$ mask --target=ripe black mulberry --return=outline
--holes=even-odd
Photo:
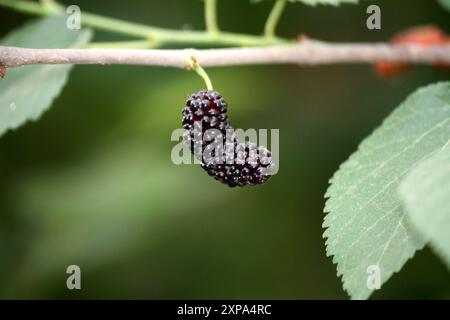
[[[227,115],[228,105],[224,98],[216,91],[203,90],[191,95],[182,111],[182,124],[185,131],[184,138],[191,151],[200,161],[203,169],[217,180],[231,187],[262,184],[269,179],[274,168],[271,153],[265,148],[249,142],[239,143]]]

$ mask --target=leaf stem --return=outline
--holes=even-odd
[[[205,16],[206,28],[209,33],[214,36],[218,36],[219,32],[219,29],[217,19],[217,0],[205,0]]]
[[[276,1],[272,9],[266,22],[265,29],[264,33],[266,37],[270,38],[274,38],[275,36],[275,31],[282,14],[286,6],[287,2],[287,0],[276,0]]]

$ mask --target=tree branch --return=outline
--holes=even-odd
[[[301,44],[286,46],[239,48],[211,49],[198,50],[192,49],[166,50],[132,50],[110,49],[34,49],[10,47],[0,47],[0,64],[6,67],[16,67],[37,64],[102,64],[151,65],[184,68],[188,68],[192,58],[204,67],[238,65],[273,64],[287,64],[314,65],[344,63],[373,63],[379,61],[390,61],[395,62],[433,64],[439,63],[450,64],[450,45],[433,47],[415,46],[394,46],[382,43],[376,44],[333,44],[308,40]]]

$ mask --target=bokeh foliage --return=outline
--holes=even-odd
[[[170,160],[172,130],[180,126],[180,110],[187,95],[198,90],[203,85],[196,75],[179,70],[149,67],[113,66],[77,66],[61,96],[39,122],[28,124],[17,131],[9,132],[0,139],[0,298],[346,298],[331,260],[326,257],[322,232],[324,194],[332,174],[366,136],[411,92],[421,85],[448,79],[448,74],[423,68],[389,83],[373,74],[370,65],[305,68],[286,66],[215,68],[208,70],[216,87],[228,99],[233,125],[244,128],[280,128],[280,172],[265,186],[246,189],[230,189],[219,184],[194,166],[174,166]],[[291,4],[278,30],[283,35],[294,37],[301,33],[330,41],[374,41],[388,39],[395,31],[419,24],[434,23],[449,31],[448,15],[435,1],[379,0],[383,15],[383,31],[370,31],[365,28],[365,6],[317,7]],[[76,2],[83,9],[125,19],[167,27],[199,29],[203,27],[202,3],[198,1],[165,0],[149,1],[144,0],[99,2],[81,0]],[[450,298],[450,279],[445,266],[426,248],[404,267],[374,298]],[[272,3],[249,4],[245,0],[220,1],[221,28],[259,34]],[[70,292],[65,287],[65,267],[76,263],[83,269],[82,291]],[[31,18],[1,9],[2,35]],[[118,36],[98,32],[96,40],[111,41]]]

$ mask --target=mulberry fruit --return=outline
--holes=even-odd
[[[239,143],[227,115],[228,104],[219,92],[203,90],[191,95],[182,111],[182,125],[185,130],[184,138],[191,151],[201,163],[201,167],[211,176],[217,180],[232,187],[261,184],[267,181],[273,172],[274,166],[270,152],[265,148],[249,142]]]

